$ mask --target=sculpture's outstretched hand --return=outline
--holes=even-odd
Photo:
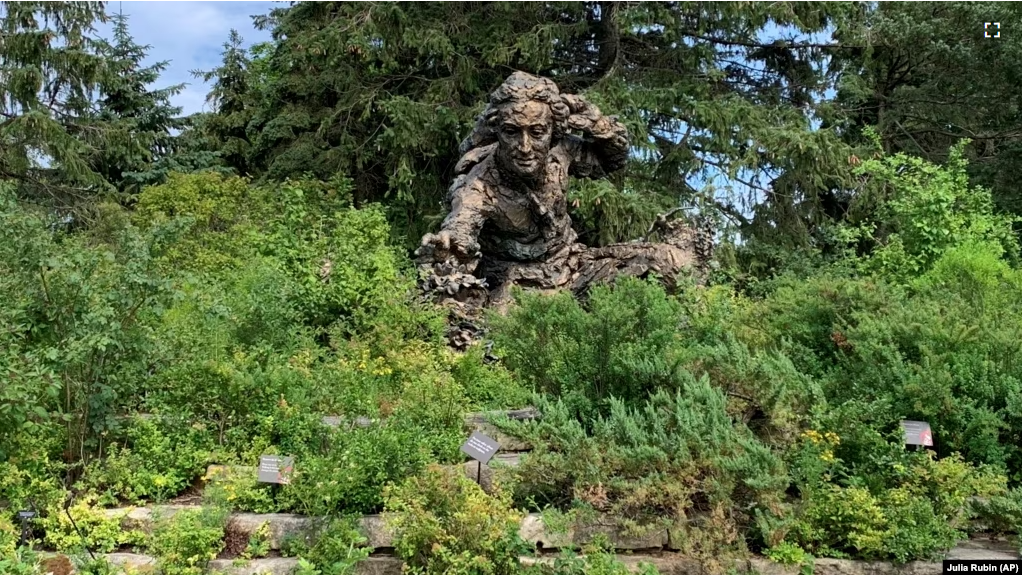
[[[465,245],[460,241],[459,236],[447,230],[443,230],[435,234],[426,234],[423,238],[420,247],[415,251],[415,255],[422,261],[443,262],[453,257],[459,262],[463,263],[478,257],[479,246],[474,244]]]

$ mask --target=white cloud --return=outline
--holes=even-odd
[[[231,29],[236,29],[248,45],[269,40],[269,32],[255,30],[250,16],[267,13],[280,2],[221,2],[207,1],[185,2],[157,1],[151,2],[129,1],[125,2],[109,2],[106,7],[108,15],[122,12],[128,16],[129,29],[137,44],[149,45],[149,62],[169,61],[169,65],[155,87],[163,87],[180,83],[187,83],[185,90],[173,99],[173,104],[183,107],[183,113],[187,114],[202,111],[208,87],[190,75],[190,70],[210,70],[219,64],[222,50]],[[109,31],[109,24],[99,30],[106,36]]]

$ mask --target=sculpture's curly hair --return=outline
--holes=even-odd
[[[474,148],[492,143],[496,140],[500,111],[505,105],[533,101],[545,102],[551,110],[554,122],[553,140],[557,141],[562,138],[567,129],[567,121],[571,112],[561,95],[559,88],[553,81],[522,72],[515,72],[490,94],[489,103],[478,118],[473,130],[460,146],[460,153],[464,154]]]

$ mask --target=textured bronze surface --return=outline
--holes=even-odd
[[[626,166],[630,146],[627,129],[616,117],[603,115],[598,108],[578,95],[562,94],[553,81],[517,71],[493,92],[472,133],[460,144],[462,156],[456,167],[456,178],[448,193],[449,212],[438,233],[425,235],[416,253],[423,280],[422,287],[438,301],[450,303],[455,309],[455,323],[472,323],[476,311],[486,306],[504,306],[514,285],[544,290],[569,289],[580,295],[591,286],[623,274],[641,277],[656,273],[671,290],[678,272],[688,266],[700,267],[707,262],[702,248],[709,244],[708,238],[676,221],[661,226],[665,243],[636,242],[592,248],[578,242],[568,211],[566,192],[570,177],[601,178]],[[463,333],[451,342],[461,348],[473,338]]]

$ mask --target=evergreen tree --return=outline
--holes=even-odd
[[[103,4],[96,2],[1,2],[0,7],[0,177],[14,181],[19,194],[25,198],[65,209],[77,207],[112,188],[102,175],[93,168],[90,160],[110,135],[110,130],[92,114],[92,98],[105,72],[104,60],[96,51],[96,42],[88,36],[95,23],[105,21]]]
[[[251,61],[243,44],[243,38],[233,28],[225,45],[220,66],[210,71],[192,71],[193,76],[213,84],[206,100],[211,109],[208,113],[196,115],[193,120],[196,128],[193,134],[202,148],[217,151],[221,164],[241,175],[249,175],[250,171],[248,160],[250,149],[247,128],[255,109],[252,103],[257,98],[254,88],[250,86],[250,71]]]
[[[269,63],[268,85],[247,128],[251,149],[248,166],[256,174],[279,180],[309,172],[325,179],[342,170],[356,178],[356,201],[386,201],[401,233],[414,241],[436,218],[457,157],[458,137],[466,133],[489,92],[515,69],[552,77],[567,91],[583,91],[608,113],[624,116],[637,147],[635,166],[611,182],[582,183],[573,192],[577,222],[587,242],[598,243],[632,238],[645,232],[656,211],[673,206],[705,204],[735,216],[745,212],[739,201],[715,204],[713,194],[699,184],[717,173],[739,178],[765,170],[797,167],[818,179],[839,156],[832,151],[831,134],[811,134],[805,106],[823,89],[825,50],[805,40],[807,34],[825,30],[833,18],[850,10],[848,5],[801,3],[708,4],[704,3],[414,3],[406,4],[299,2],[256,21],[273,32],[274,48]],[[791,32],[791,40],[763,40],[770,27]]]
[[[143,186],[162,182],[166,176],[167,158],[175,152],[176,132],[182,130],[186,124],[180,116],[181,108],[170,104],[170,98],[183,90],[184,83],[160,89],[149,89],[168,65],[166,61],[143,65],[150,47],[137,44],[129,33],[127,17],[122,14],[113,15],[113,42],[100,42],[99,53],[105,58],[106,73],[100,84],[101,97],[98,102],[97,120],[116,127],[117,139],[98,149],[92,159],[94,169],[120,190],[130,196],[138,193]]]
[[[949,151],[960,139],[969,138],[972,142],[967,151],[972,182],[992,189],[997,205],[1007,213],[1021,214],[1021,109],[1020,92],[1023,57],[1019,24],[1023,18],[1023,7],[1018,3],[984,2],[915,3],[881,2],[863,18],[851,20],[835,34],[852,49],[837,53],[833,66],[839,88],[830,122],[848,142],[864,142],[863,127],[874,126],[886,153],[904,152],[938,163],[946,161]],[[999,38],[985,37],[984,22],[1000,22]]]

